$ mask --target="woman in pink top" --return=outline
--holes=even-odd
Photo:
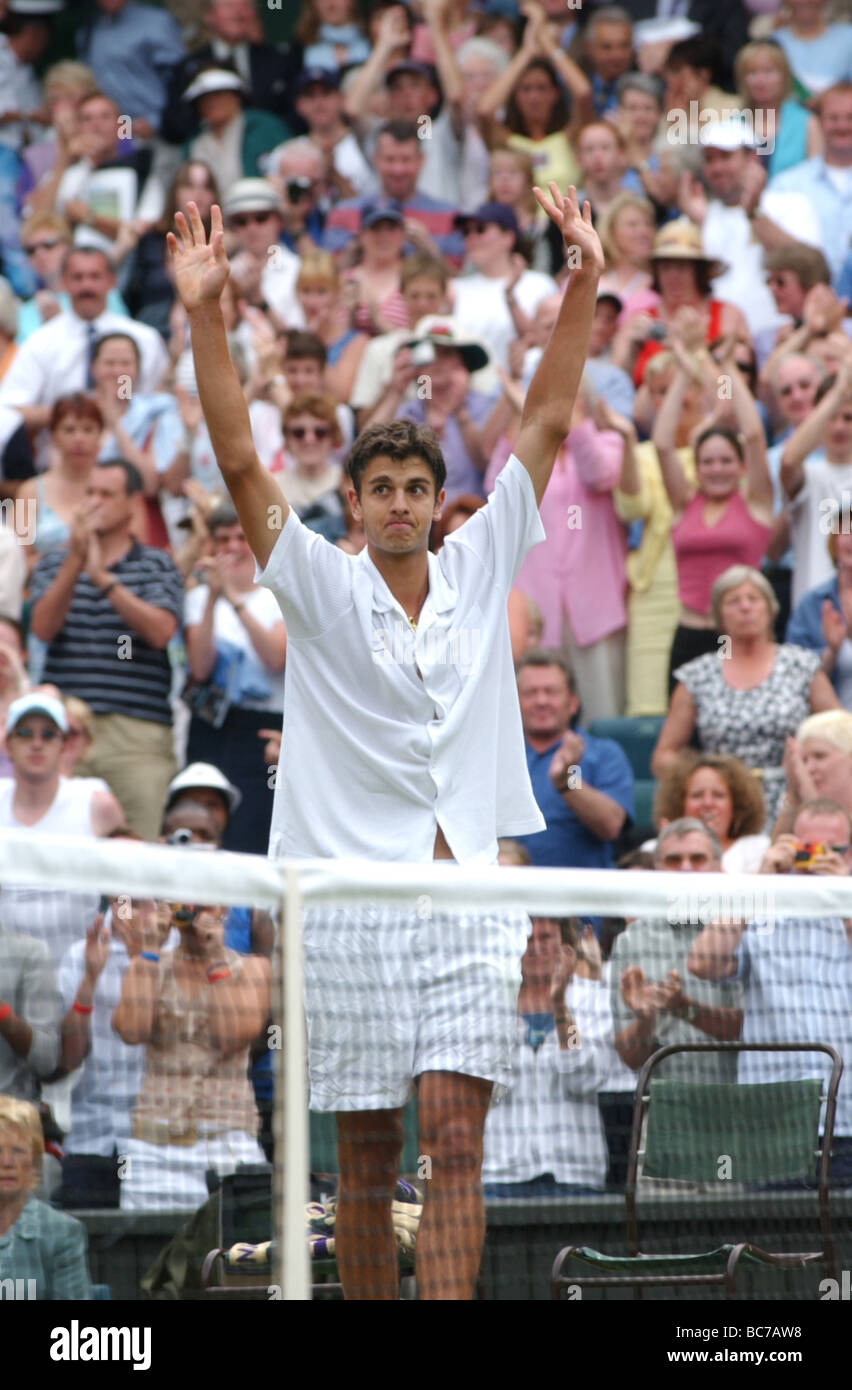
[[[671,536],[675,553],[681,609],[670,658],[670,691],[673,687],[671,673],[682,664],[709,651],[717,651],[718,637],[710,603],[711,588],[718,576],[734,564],[758,568],[771,534],[773,498],[763,427],[753,399],[730,354],[720,370],[699,338],[700,327],[689,317],[669,339],[677,366],[652,433],[673,515]],[[673,443],[689,380],[706,381],[716,402],[730,401],[737,433],[717,422],[720,411],[698,434],[695,444],[697,486],[690,485]]]
[[[544,623],[541,646],[567,650],[583,708],[594,717],[619,717],[624,711],[624,643],[626,624],[625,530],[615,515],[612,493],[620,478],[624,446],[622,436],[613,430],[598,430],[585,409],[582,389],[578,396],[572,430],[558,454],[554,470],[539,508],[547,539],[529,553],[517,577],[516,586],[540,607]],[[492,485],[486,475],[486,491]]]

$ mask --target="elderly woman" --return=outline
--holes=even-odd
[[[259,1117],[248,1074],[250,1046],[266,1024],[270,1007],[270,969],[266,957],[239,954],[222,943],[228,908],[172,904],[172,924],[179,932],[180,946],[161,954],[155,910],[141,926],[143,946],[125,970],[119,1003],[113,1015],[113,1027],[124,1043],[146,1046],[145,1072],[133,1111],[132,1137],[127,1143],[128,1170],[121,1187],[121,1209],[168,1208],[194,1210],[208,1198],[205,1174],[210,1167],[224,1176],[235,1171],[239,1163],[264,1163],[264,1156],[257,1141]]]
[[[761,771],[769,825],[775,816],[784,785],[783,760],[786,740],[808,714],[840,707],[817,654],[774,642],[773,623],[778,605],[769,583],[758,571],[740,564],[725,571],[713,585],[710,607],[724,646],[679,667],[674,673],[677,682],[651,762],[653,774],[659,778],[697,733],[701,750],[736,755],[750,768]]]
[[[51,1207],[33,1195],[39,1184],[44,1147],[41,1121],[35,1105],[2,1094],[0,1098],[0,1285],[15,1279],[15,1297],[42,1300],[67,1301],[90,1300],[92,1293],[87,1263],[87,1240],[84,1226],[74,1218]]]
[[[836,801],[852,813],[852,712],[834,709],[807,717],[797,729],[794,737],[788,738],[784,759],[786,789],[773,830],[774,838],[791,830],[798,811],[804,803],[815,798],[824,798]]]
[[[654,818],[660,828],[682,817],[697,818],[714,831],[722,847],[722,869],[726,872],[758,872],[762,858],[770,843],[768,835],[760,833],[765,821],[765,806],[760,782],[738,757],[687,750],[674,759],[662,774],[655,799]]]

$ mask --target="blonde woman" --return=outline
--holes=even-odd
[[[40,1183],[44,1144],[41,1121],[36,1107],[28,1102],[0,1094],[0,1288],[9,1280],[15,1280],[15,1291],[21,1287],[20,1298],[65,1301],[91,1300],[92,1292],[87,1263],[87,1238],[84,1226],[74,1218],[49,1206],[33,1195]]]
[[[607,263],[607,270],[599,283],[599,294],[609,292],[618,296],[623,305],[618,324],[623,324],[635,314],[648,311],[659,303],[659,296],[652,287],[651,256],[655,233],[655,216],[653,206],[648,199],[630,191],[624,191],[611,202],[601,217],[598,228]]]
[[[738,52],[734,65],[735,81],[746,111],[750,112],[753,118],[755,135],[768,146],[766,154],[758,144],[758,151],[770,178],[822,152],[823,140],[819,120],[796,100],[793,94],[793,77],[789,62],[783,48],[773,42],[750,42]]]
[[[315,251],[303,256],[295,287],[305,320],[305,329],[319,337],[326,348],[327,356],[325,383],[328,390],[340,401],[349,401],[358,368],[369,338],[352,327],[351,312],[346,306],[342,295],[340,274],[333,257],[329,252]]]

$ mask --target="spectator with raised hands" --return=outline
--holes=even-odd
[[[791,830],[798,811],[809,800],[826,797],[837,801],[848,810],[852,810],[852,713],[838,708],[813,715],[803,721],[786,743],[784,758],[786,790],[773,831],[776,837]]]
[[[836,570],[834,577],[817,586],[804,595],[791,617],[787,629],[787,641],[817,652],[821,655],[823,668],[829,676],[840,701],[846,709],[852,709],[852,642],[849,637],[852,626],[852,534],[840,529],[828,536],[827,545]]]
[[[534,157],[540,184],[553,180],[562,188],[579,182],[579,167],[571,143],[572,135],[593,115],[591,83],[575,62],[560,48],[553,45],[547,14],[542,6],[532,1],[523,7],[527,20],[521,44],[509,65],[481,97],[478,114],[485,119],[498,118],[508,145],[525,150]],[[570,107],[565,95],[570,93]]]
[[[65,1012],[62,1025],[61,1067],[75,1078],[71,1098],[71,1126],[64,1140],[62,1186],[56,1198],[66,1208],[119,1208],[120,1187],[118,1157],[124,1154],[130,1133],[130,1117],[142,1077],[143,1058],[139,1050],[124,1043],[112,1029],[112,1015],[119,1002],[124,971],[143,949],[162,950],[169,932],[170,914],[151,900],[132,899],[111,897],[106,913],[98,913],[82,939],[71,944],[60,965],[58,979]],[[111,838],[128,844],[136,838],[121,829]]]
[[[405,235],[404,218],[397,204],[389,200],[377,199],[363,210],[359,237],[361,260],[344,277],[344,295],[354,307],[353,327],[372,336],[408,326],[408,313],[401,292],[401,271],[404,254]]]
[[[214,763],[243,793],[242,803],[229,822],[224,843],[227,849],[261,854],[267,842],[273,797],[266,772],[257,758],[257,730],[283,709],[284,668],[286,652],[286,631],[278,606],[268,591],[256,585],[253,556],[233,508],[227,503],[213,511],[208,522],[214,553],[197,564],[205,582],[187,593],[184,617],[190,683],[183,697],[192,710],[187,750],[188,762]]]
[[[613,361],[632,372],[637,385],[641,383],[647,361],[662,348],[678,313],[685,308],[693,309],[700,317],[704,339],[708,344],[721,336],[750,337],[745,320],[738,306],[714,297],[711,282],[723,267],[703,249],[699,229],[684,216],[669,222],[656,233],[651,254],[652,288],[659,296],[659,302],[644,312],[636,315],[623,326],[613,353]]]
[[[770,540],[772,517],[772,486],[768,467],[763,426],[754,401],[733,361],[734,342],[727,340],[729,354],[724,364],[737,433],[713,420],[702,427],[694,443],[696,482],[689,481],[675,446],[676,432],[684,397],[691,381],[700,386],[709,380],[715,390],[719,367],[702,343],[703,331],[699,314],[683,308],[669,339],[675,359],[675,372],[654,424],[653,438],[673,516],[671,536],[676,558],[681,612],[671,651],[670,672],[682,663],[716,648],[715,620],[710,612],[710,594],[714,580],[732,564],[758,565]]]
[[[601,964],[599,946],[589,925],[583,929],[576,920],[533,917],[530,938],[521,962],[522,981],[518,1002],[518,1027],[512,1083],[500,1105],[490,1109],[485,1130],[483,1164],[484,1195],[489,1198],[552,1197],[603,1191],[607,1165],[606,1139],[596,1097],[609,1073],[605,1000],[600,982]]]
[[[143,930],[143,947],[124,971],[120,999],[113,1015],[113,1027],[123,1042],[145,1048],[145,1071],[133,1111],[131,1136],[126,1142],[127,1174],[121,1185],[121,1209],[137,1210],[163,1207],[193,1211],[207,1199],[206,1173],[212,1166],[223,1176],[235,1172],[239,1163],[264,1163],[264,1155],[257,1141],[259,1117],[248,1075],[249,1049],[268,1019],[270,1004],[270,967],[264,956],[241,956],[223,943],[226,908],[173,903],[169,922],[179,930],[180,946],[169,952],[160,951],[156,915]]]
[[[852,482],[852,367],[844,362],[835,374],[825,378],[817,388],[814,406],[783,445],[780,466],[781,485],[790,504],[790,532],[794,558],[792,599],[794,606],[811,589],[831,577],[832,565],[827,546],[829,531],[836,529],[839,509],[848,505],[848,488]]]
[[[689,923],[688,912],[678,913],[676,902],[666,918],[636,918],[614,941],[611,958],[611,998],[616,1050],[623,1063],[637,1072],[652,1053],[666,1044],[738,1040],[742,1021],[742,991],[736,982],[708,985],[689,976],[687,965],[691,946],[701,930],[697,923]],[[654,870],[681,874],[721,872],[721,847],[714,831],[697,818],[682,817],[670,822],[659,834],[654,851]],[[668,1079],[709,1082],[732,1081],[735,1074],[736,1058],[717,1053],[704,1055],[681,1053],[660,1064],[659,1072]],[[688,897],[688,876],[684,883],[684,897]]]

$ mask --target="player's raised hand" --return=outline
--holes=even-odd
[[[204,301],[218,301],[229,275],[229,264],[224,248],[224,237],[221,211],[218,205],[213,206],[211,214],[211,230],[209,242],[196,204],[190,201],[187,206],[188,217],[178,211],[175,220],[177,233],[167,233],[167,244],[174,268],[176,288],[187,313],[198,308]]]
[[[563,195],[554,182],[549,182],[550,199],[536,186],[533,191],[540,206],[561,231],[567,252],[571,257],[572,269],[576,264],[579,251],[579,268],[594,270],[599,276],[604,271],[604,255],[599,238],[592,224],[591,207],[587,200],[580,210],[575,186],[569,186],[567,195]]]

